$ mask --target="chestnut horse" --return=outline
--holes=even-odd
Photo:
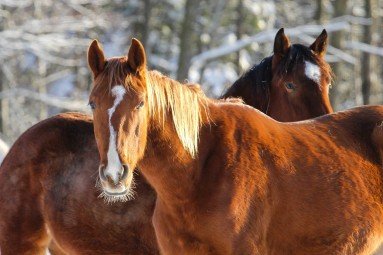
[[[12,147],[2,163],[0,170],[0,239],[1,255],[37,255],[44,254],[51,240],[55,241],[50,247],[51,254],[83,255],[152,254],[159,254],[152,225],[151,218],[156,194],[141,176],[137,174],[137,194],[136,199],[125,203],[117,203],[109,205],[99,198],[100,191],[94,187],[97,177],[97,167],[99,158],[93,132],[93,123],[91,117],[80,113],[69,113],[59,115],[40,122],[32,127],[19,137]]]
[[[119,57],[106,60],[103,52],[96,42],[91,43],[88,56],[88,63],[95,77],[89,101],[92,109],[95,136],[100,156],[99,176],[104,196],[108,201],[124,201],[130,198],[134,192],[134,175],[136,167],[156,192],[157,196],[153,217],[153,223],[161,254],[371,254],[383,239],[383,184],[382,167],[383,145],[383,106],[362,107],[323,116],[307,121],[285,123],[276,121],[257,110],[236,101],[210,99],[194,86],[189,88],[155,71],[147,71],[144,48],[138,40],[133,39],[127,57]],[[312,74],[311,81],[319,85],[320,78]],[[116,217],[116,225],[120,224],[120,219]]]
[[[94,137],[92,118],[81,113],[66,113],[47,119],[35,125],[21,135],[12,147],[0,168],[0,244],[2,255],[13,254],[43,254],[51,241],[50,254],[158,254],[158,250],[151,219],[155,201],[155,194],[140,173],[135,176],[135,199],[125,203],[115,203],[106,205],[102,199],[98,198],[100,192],[95,186],[99,156]],[[290,44],[282,28],[276,35],[274,46],[275,57],[279,60],[274,62],[274,70],[285,70],[271,73],[271,57],[255,66],[238,81],[231,93],[226,93],[224,97],[239,96],[247,103],[264,111],[275,119],[294,121],[317,116],[331,111],[327,93],[331,76],[328,65],[322,60],[326,49],[327,35],[325,31],[308,47]],[[321,70],[320,86],[303,76],[307,72],[304,60],[309,60]],[[286,68],[286,58],[296,60],[290,63],[298,68]],[[270,109],[280,109],[271,111],[261,107],[266,101]],[[253,93],[254,97],[248,97],[248,93]],[[260,91],[255,86],[262,86]],[[248,79],[249,75],[255,80]],[[246,91],[246,87],[253,87]]]

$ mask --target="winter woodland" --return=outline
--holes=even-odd
[[[383,76],[383,0],[273,0],[268,1],[254,0],[87,0],[0,0],[0,131],[0,137],[10,146],[22,132],[39,121],[55,114],[67,111],[81,111],[90,113],[87,103],[91,80],[86,61],[87,47],[93,39],[99,39],[108,57],[126,54],[132,37],[138,38],[145,45],[149,68],[158,70],[178,80],[200,83],[204,91],[213,97],[219,96],[225,87],[229,86],[247,69],[272,53],[273,41],[277,30],[283,26],[291,42],[309,45],[324,28],[329,32],[329,40],[326,59],[331,65],[335,74],[330,95],[335,110],[340,110],[363,104],[381,104],[383,100],[382,80]]]

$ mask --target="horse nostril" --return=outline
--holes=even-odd
[[[105,182],[106,182],[108,181],[106,176],[105,175],[104,171],[105,167],[103,164],[99,166],[99,175],[101,180]]]
[[[122,181],[126,179],[128,175],[129,170],[128,166],[124,164],[123,166],[122,164],[123,170],[123,171],[121,175],[120,176],[120,181]]]

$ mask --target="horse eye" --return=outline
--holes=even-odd
[[[89,102],[89,104],[88,104],[93,111],[96,107],[96,104],[93,102]]]
[[[296,86],[292,83],[286,83],[286,85],[285,85],[288,90],[295,90],[296,88]]]
[[[142,100],[136,107],[136,109],[139,109],[143,107],[144,103]]]

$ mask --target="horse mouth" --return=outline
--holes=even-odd
[[[124,187],[125,189],[121,191],[121,189],[118,191],[114,192],[109,190],[109,191],[105,188],[104,188],[100,182],[97,182],[96,185],[101,192],[98,197],[103,198],[106,203],[108,204],[118,202],[126,202],[135,198],[135,192],[134,190],[135,184],[133,180],[130,185],[128,187]]]
[[[127,189],[121,192],[107,192],[109,191],[104,190],[105,195],[110,196],[124,196],[128,194],[129,192]]]

